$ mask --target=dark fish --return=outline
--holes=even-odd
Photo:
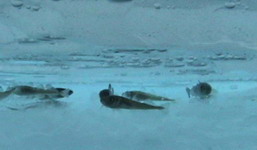
[[[127,91],[125,92],[121,95],[131,99],[135,99],[140,101],[141,100],[149,100],[164,101],[176,101],[173,99],[168,98],[160,96],[159,96],[144,92],[140,91]]]
[[[110,83],[109,85],[109,89],[105,89],[101,91],[100,92],[99,94],[101,103],[105,106],[110,108],[119,109],[164,109],[164,107],[159,106],[155,106],[143,103],[137,102],[127,98],[120,96],[114,95],[113,88],[112,89]]]
[[[46,89],[34,87],[28,86],[15,86],[17,87],[13,87],[13,94],[15,94],[21,96],[33,96],[38,97],[42,99],[53,99],[62,98],[70,96],[73,92],[72,90],[63,88],[52,88]]]
[[[205,82],[199,82],[199,83],[191,88],[191,89],[187,87],[186,90],[187,93],[189,98],[192,96],[190,95],[197,97],[204,98],[208,98],[210,95],[212,91],[212,89],[211,85]]]

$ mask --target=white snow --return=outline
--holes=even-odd
[[[6,1],[2,0],[0,4],[0,75],[1,89],[6,90],[9,86],[20,85],[31,85],[41,87],[49,84],[55,87],[65,87],[73,90],[74,94],[67,98],[59,100],[65,104],[58,107],[43,105],[39,108],[17,111],[7,109],[7,106],[14,107],[21,107],[36,103],[38,99],[23,98],[13,95],[0,101],[0,150],[104,150],[154,150],[158,149],[163,150],[229,150],[252,150],[257,149],[256,138],[257,108],[257,72],[256,67],[257,29],[257,1],[253,0],[149,0],[18,0]],[[176,99],[177,103],[153,103],[167,108],[163,111],[121,110],[112,110],[101,105],[98,95],[99,91],[107,87],[110,82],[113,86],[116,94],[120,95],[127,90],[139,90]],[[208,101],[202,101],[195,98],[189,99],[184,88],[194,86],[199,81],[205,81],[210,83],[216,91]]]

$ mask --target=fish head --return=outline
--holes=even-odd
[[[195,96],[201,96],[199,97],[205,96],[203,97],[210,95],[212,91],[212,89],[211,85],[205,82],[200,82],[190,90],[191,94]]]
[[[109,89],[105,89],[101,91],[100,90],[99,96],[101,99],[109,96],[112,95],[111,91]]]
[[[199,85],[200,87],[199,88],[203,96],[204,95],[209,95],[211,93],[212,89],[211,85],[207,83],[203,82]]]
[[[73,91],[71,89],[61,88],[55,88],[59,93],[59,97],[62,98],[63,97],[67,97],[73,94]]]
[[[99,96],[101,99],[105,97],[107,97],[113,95],[114,95],[114,90],[111,85],[112,84],[109,84],[108,89],[105,89],[99,92]]]

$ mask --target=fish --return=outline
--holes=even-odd
[[[114,91],[110,83],[108,89],[101,90],[99,93],[100,101],[104,106],[115,109],[139,109],[143,110],[156,109],[160,110],[165,108],[161,106],[156,106],[139,102],[123,97],[122,96],[114,95]]]
[[[187,93],[189,98],[192,96],[203,98],[209,98],[211,93],[212,93],[212,88],[210,84],[206,82],[200,82],[199,80],[199,83],[191,88],[191,89],[187,87],[186,90]]]
[[[176,100],[160,96],[155,95],[153,94],[140,91],[127,91],[123,93],[122,96],[132,99],[135,99],[140,101],[147,100],[163,101],[173,101],[173,102]]]
[[[41,99],[57,99],[67,97],[74,93],[73,92],[73,91],[69,89],[63,88],[52,88],[46,89],[34,87],[28,86],[16,86],[12,88],[13,90],[13,94],[21,96],[30,96],[37,97]]]

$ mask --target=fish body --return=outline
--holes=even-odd
[[[159,106],[155,106],[147,104],[134,101],[121,96],[112,95],[107,97],[101,98],[101,103],[106,106],[111,108],[128,109],[164,109],[163,107]]]
[[[138,102],[121,96],[114,95],[113,90],[109,84],[109,89],[105,89],[101,91],[100,91],[99,95],[100,99],[100,101],[104,106],[115,109],[145,109],[143,110],[150,109],[164,109],[164,107],[159,106],[155,106],[143,103]]]
[[[141,101],[145,100],[149,100],[164,101],[176,101],[173,99],[168,98],[160,96],[159,96],[152,94],[140,91],[127,91],[123,93],[122,96],[132,99],[135,99],[140,101],[143,100]]]
[[[73,92],[72,90],[63,88],[56,88],[44,89],[35,87],[27,86],[15,86],[17,87],[13,87],[13,94],[15,94],[21,96],[31,96],[40,97],[42,99],[53,99],[62,98],[70,96]]]
[[[205,82],[199,82],[199,83],[191,88],[191,89],[187,87],[186,90],[187,93],[189,98],[192,96],[203,98],[208,98],[212,92],[212,88],[210,84]]]

